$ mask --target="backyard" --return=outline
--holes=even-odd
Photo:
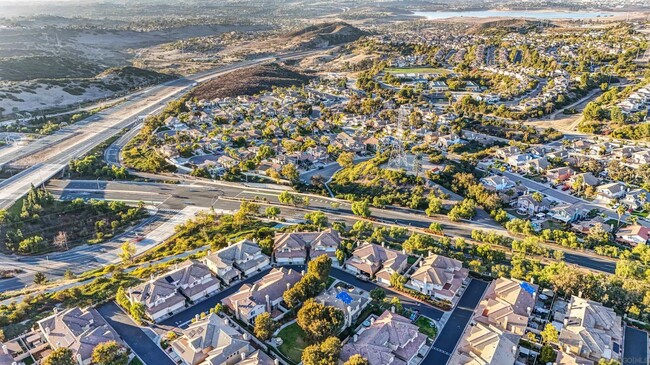
[[[429,318],[422,316],[420,316],[415,322],[414,324],[418,326],[421,333],[422,333],[433,339],[437,336],[438,330],[436,326]]]
[[[283,343],[277,349],[295,363],[300,363],[304,348],[308,346],[308,343],[304,339],[305,333],[296,322],[284,328],[277,335],[282,339]]]

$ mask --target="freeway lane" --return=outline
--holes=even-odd
[[[237,209],[239,202],[226,198],[239,198],[252,199],[256,197],[263,197],[273,204],[279,204],[278,191],[257,188],[239,184],[228,183],[198,184],[174,184],[131,182],[99,182],[99,191],[97,181],[77,181],[55,180],[47,187],[52,191],[69,198],[78,197],[121,200],[148,199],[152,197],[157,201],[164,201],[160,208],[179,210],[190,204],[202,207],[213,207],[228,210]],[[456,223],[445,220],[429,218],[425,215],[399,209],[380,209],[372,208],[372,216],[379,222],[423,229],[428,227],[434,221],[440,222],[446,235],[471,239],[471,230],[476,229],[493,230],[500,234],[508,234],[503,228],[499,228],[479,222],[460,222]],[[616,261],[584,251],[577,251],[553,246],[564,252],[564,260],[568,263],[608,273],[614,273]],[[320,210],[330,215],[330,219],[344,221],[348,224],[352,224],[357,220],[353,216],[349,202],[323,197],[311,197],[308,210]],[[281,206],[282,216],[298,219],[304,216],[305,210],[286,206]],[[339,202],[339,207],[333,208],[331,202]]]
[[[89,118],[74,124],[57,134],[58,142],[47,140],[21,148],[21,153],[13,157],[14,163],[32,167],[10,178],[0,182],[0,209],[6,209],[27,192],[31,184],[40,185],[49,180],[67,165],[70,160],[80,157],[102,142],[118,133],[123,129],[137,122],[140,116],[155,113],[163,108],[168,102],[176,99],[191,89],[195,83],[203,82],[232,71],[271,61],[271,56],[259,59],[249,60],[189,77],[171,81],[152,88],[148,91],[138,93],[124,102],[100,112]],[[299,58],[326,50],[296,52],[279,56],[284,59]],[[48,147],[43,150],[42,143],[46,143]]]

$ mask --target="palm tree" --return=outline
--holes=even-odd
[[[617,230],[620,229],[621,225],[621,217],[625,214],[626,210],[626,206],[623,204],[621,204],[617,207],[616,212],[618,216],[618,226]]]

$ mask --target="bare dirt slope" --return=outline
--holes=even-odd
[[[241,95],[252,95],[265,90],[270,90],[272,86],[281,87],[299,86],[306,83],[314,77],[300,72],[288,67],[275,63],[271,63],[243,69],[229,73],[202,84],[195,89],[190,93],[190,97],[195,97],[201,100],[211,100],[216,98],[220,98]]]

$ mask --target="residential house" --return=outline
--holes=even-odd
[[[643,151],[634,152],[631,157],[634,162],[640,165],[646,164],[650,164],[650,150],[641,150]]]
[[[327,289],[315,297],[315,301],[327,306],[331,306],[337,308],[343,312],[345,320],[343,328],[346,328],[354,324],[363,310],[371,301],[368,294],[359,290],[360,293],[343,289],[338,287],[332,287]]]
[[[408,266],[408,257],[405,253],[390,249],[383,246],[369,243],[364,243],[353,252],[351,257],[346,262],[346,268],[356,274],[364,274],[369,277],[375,277],[377,281],[386,285],[390,285],[390,276],[396,272],[400,274],[404,272]]]
[[[529,161],[533,160],[532,156],[526,153],[522,154],[518,154],[512,155],[506,158],[505,162],[509,165],[515,168],[519,168],[525,166]]]
[[[356,139],[345,132],[340,132],[336,137],[336,141],[340,143],[344,146],[346,151],[354,152],[357,153],[361,152],[365,150],[365,146],[360,142],[356,140]]]
[[[548,161],[547,159],[542,157],[543,158],[537,158],[529,161],[523,166],[525,170],[526,170],[533,173],[542,173],[546,171],[551,165]]]
[[[620,201],[632,209],[639,210],[643,208],[645,203],[650,201],[650,193],[644,189],[634,189],[626,192],[625,197]]]
[[[372,316],[370,326],[363,331],[356,335],[342,347],[340,357],[341,361],[347,361],[353,354],[358,354],[367,359],[370,365],[402,365],[411,363],[425,345],[427,337],[419,331],[417,326],[412,324],[410,320],[400,315],[386,311],[375,320]]]
[[[645,226],[637,225],[631,225],[620,229],[616,234],[616,239],[621,242],[632,246],[636,246],[639,244],[648,244],[650,239],[650,228]]]
[[[572,185],[576,183],[576,182],[580,182],[581,188],[585,188],[588,186],[595,187],[599,185],[601,181],[590,172],[587,172],[585,173],[576,174],[570,177],[569,181]]]
[[[589,234],[593,229],[599,227],[606,232],[611,232],[613,227],[605,222],[605,219],[599,216],[594,217],[594,218],[582,221],[576,222],[572,224],[572,229],[577,232],[585,234]]]
[[[153,277],[148,281],[133,288],[129,288],[128,297],[132,303],[140,303],[144,305],[146,313],[153,321],[157,321],[164,317],[169,316],[184,308],[186,300],[197,301],[214,293],[220,289],[220,282],[212,276],[210,270],[205,264],[189,260],[179,265],[177,264],[172,271],[157,277]]]
[[[208,253],[204,260],[208,268],[227,284],[235,280],[251,274],[260,270],[270,264],[270,258],[263,254],[261,249],[257,243],[245,239],[223,248],[213,253]]]
[[[448,365],[511,365],[515,364],[518,345],[520,336],[507,332],[488,324],[479,323],[468,328],[461,339],[456,351],[449,360]]]
[[[491,282],[476,310],[474,320],[476,322],[494,326],[502,330],[521,336],[524,334],[527,327],[529,318],[535,305],[536,295],[538,288],[536,285],[513,279],[503,278],[499,278]]]
[[[75,307],[60,312],[55,309],[54,314],[37,322],[40,330],[46,340],[53,349],[62,348],[68,348],[74,355],[76,362],[80,365],[87,365],[91,363],[92,353],[95,347],[101,343],[111,341],[122,343],[120,337],[98,312],[93,308],[80,309],[79,307]]]
[[[431,255],[420,261],[420,266],[411,276],[406,286],[422,293],[428,295],[441,299],[451,301],[458,293],[464,282],[468,276],[469,270],[462,267],[462,263],[458,260],[439,255]]]
[[[231,365],[238,364],[241,359],[255,350],[250,343],[247,334],[243,334],[230,324],[227,319],[219,317],[217,314],[211,313],[205,318],[192,323],[186,328],[182,330],[182,335],[171,343],[171,349],[182,361],[183,365],[196,365],[200,364],[211,365]]]
[[[254,319],[260,314],[266,312],[272,312],[283,299],[283,293],[301,279],[303,275],[299,272],[292,269],[280,268],[274,268],[266,275],[251,285],[247,283],[241,286],[239,290],[227,297],[222,301],[235,315],[239,319],[250,323],[254,323]]]
[[[502,191],[507,190],[514,187],[515,185],[508,177],[496,175],[493,175],[488,177],[482,178],[480,181],[487,189],[499,192]]]
[[[562,204],[551,208],[549,213],[551,217],[562,222],[567,223],[572,223],[586,216],[588,212],[585,207],[581,204]]]
[[[521,154],[521,150],[518,147],[514,146],[509,146],[498,149],[495,153],[496,155],[499,159],[505,160],[511,156]]]
[[[551,202],[545,197],[540,201],[535,200],[532,194],[529,194],[518,197],[516,204],[518,211],[522,212],[530,216],[540,212],[548,210],[551,204]]]
[[[336,259],[336,251],[340,245],[341,241],[340,234],[335,230],[331,228],[318,232],[294,232],[278,234],[275,236],[274,253],[275,261],[280,264],[304,264],[308,258],[313,259],[321,255],[328,255],[334,262]]]
[[[565,352],[594,361],[598,361],[602,358],[620,361],[622,349],[623,330],[621,317],[616,314],[613,309],[605,307],[602,304],[575,296],[572,296],[565,313],[564,323],[559,335],[559,345]]]
[[[608,202],[612,202],[624,196],[627,191],[625,184],[617,182],[601,185],[596,188],[597,198],[602,201]]]
[[[569,167],[560,167],[552,169],[551,169],[546,172],[546,177],[551,181],[558,181],[562,182],[567,180],[572,176],[574,175],[574,171]]]

